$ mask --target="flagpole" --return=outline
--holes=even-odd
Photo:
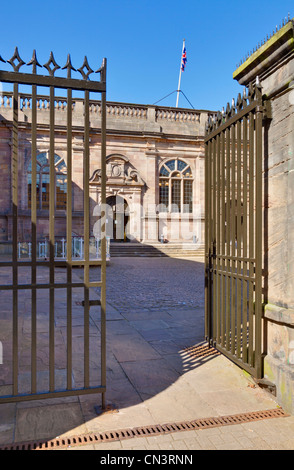
[[[181,59],[181,64],[180,68],[179,79],[177,93],[176,107],[178,107],[179,98],[180,88],[181,79],[182,69],[182,57],[185,46],[185,40],[184,38],[183,43]]]

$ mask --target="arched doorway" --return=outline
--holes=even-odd
[[[127,201],[123,197],[119,196],[111,196],[106,199],[107,209],[107,226],[106,228],[107,236],[109,236],[111,241],[120,242],[125,242],[129,241],[127,230],[129,218],[129,209]]]

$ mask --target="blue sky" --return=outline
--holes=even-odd
[[[33,49],[36,49],[39,62],[43,64],[47,62],[51,49],[58,64],[63,67],[70,52],[74,68],[80,68],[86,55],[93,70],[100,67],[103,56],[108,59],[107,100],[131,103],[154,104],[170,93],[169,97],[157,103],[166,106],[175,106],[180,66],[182,43],[185,37],[187,53],[187,65],[181,80],[181,89],[195,109],[219,110],[243,89],[232,79],[232,74],[241,59],[280,24],[285,17],[294,17],[294,1],[282,0],[211,1],[185,0],[83,0],[52,0],[48,2],[15,0],[1,4],[1,38],[0,55],[7,60],[12,56],[16,45],[22,59],[27,63],[31,58]],[[189,103],[181,93],[178,106],[190,108]],[[0,63],[4,69],[9,69],[9,65]],[[25,71],[26,65],[20,70]]]

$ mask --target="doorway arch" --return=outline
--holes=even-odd
[[[129,219],[129,207],[127,201],[121,196],[115,195],[117,196],[110,196],[106,199],[107,209],[107,226],[106,228],[107,236],[109,236],[111,241],[116,242],[125,242],[129,241],[128,225]]]

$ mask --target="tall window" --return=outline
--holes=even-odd
[[[176,159],[175,160],[171,160],[165,163],[161,167],[159,177],[159,196],[160,210],[163,212],[181,212],[192,213],[193,207],[193,181],[191,167],[182,160]]]
[[[49,163],[48,152],[38,154],[37,159],[36,177],[37,181],[36,187],[37,201],[37,209],[49,209],[49,190],[50,184]],[[63,159],[59,156],[55,154],[54,158],[55,172],[54,178],[55,196],[55,205],[57,210],[61,210],[66,209],[67,182],[66,165]],[[31,207],[32,191],[32,163],[30,162],[27,172],[28,184],[28,206]]]

